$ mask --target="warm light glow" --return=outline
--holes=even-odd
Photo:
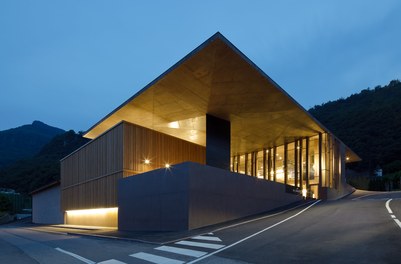
[[[189,136],[190,140],[197,140],[198,138],[198,132],[195,130],[190,130],[190,135]]]
[[[146,164],[150,164],[150,160],[149,159],[145,159],[144,162]]]
[[[312,197],[314,200],[315,198],[315,194],[313,192]]]
[[[277,169],[276,172],[276,180],[279,181],[284,181],[284,170],[282,169]]]
[[[100,216],[105,215],[111,213],[117,213],[118,211],[118,207],[114,207],[116,208],[101,208],[93,209],[75,210],[70,210],[66,211],[67,215],[72,216],[80,216],[87,215],[96,216]]]
[[[306,198],[307,194],[307,190],[305,189],[306,188],[302,189],[302,196]]]
[[[170,168],[170,164],[166,163],[165,166],[165,168]]]
[[[171,128],[175,128],[176,129],[180,128],[179,122],[178,121],[174,121],[169,123],[168,122],[168,127]]]
[[[92,226],[117,228],[118,224],[118,206],[113,208],[98,208],[94,209],[74,210],[69,210],[65,212],[65,224],[69,225],[73,225]]]
[[[347,162],[350,158],[348,157],[346,157]]]

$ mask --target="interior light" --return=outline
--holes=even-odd
[[[305,188],[303,189],[302,190],[302,195],[305,199],[307,195],[307,190]]]
[[[168,127],[171,128],[177,129],[180,128],[179,122],[178,121],[175,121],[168,123]]]
[[[83,216],[88,215],[97,216],[104,215],[112,213],[117,213],[118,211],[118,207],[114,207],[116,208],[101,208],[93,209],[75,210],[67,210],[66,213],[71,216]]]
[[[346,157],[347,162],[350,158],[348,157]]]
[[[170,164],[166,163],[165,166],[165,168],[170,168]]]
[[[144,162],[146,164],[150,164],[150,160],[149,159],[145,159]]]

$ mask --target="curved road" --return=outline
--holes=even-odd
[[[342,200],[321,202],[317,204],[298,216],[232,247],[199,261],[199,263],[231,263],[235,261],[239,263],[401,263],[401,228],[394,219],[401,219],[401,192],[383,193],[357,191],[352,195]],[[249,226],[245,226],[232,230],[227,230],[215,233],[222,238],[228,237],[227,243],[234,232],[249,236],[246,231],[255,232],[258,228],[251,230]],[[294,214],[290,212],[269,221],[264,220],[259,223],[259,229],[264,226]],[[389,214],[386,204],[389,199],[392,199],[388,204],[393,213]],[[256,222],[252,226],[258,226]]]
[[[358,191],[346,198],[336,201],[313,201],[308,205],[273,215],[267,215],[262,218],[243,223],[214,230],[209,230],[204,234],[197,234],[174,242],[161,245],[105,239],[38,232],[34,230],[20,227],[6,226],[0,228],[0,263],[92,263],[111,264],[138,263],[170,263],[174,264],[189,263],[372,263],[401,263],[401,192],[381,193]]]

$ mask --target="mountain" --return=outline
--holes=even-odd
[[[378,166],[383,169],[384,174],[396,173],[401,170],[401,82],[398,80],[394,80],[384,87],[378,86],[373,89],[366,89],[357,94],[353,94],[347,98],[329,102],[312,108],[308,111],[338,137],[348,146],[362,158],[361,162],[355,164],[351,164],[350,168],[360,171],[367,171],[371,173]]]
[[[44,145],[48,143],[54,136],[59,135],[65,132],[64,130],[47,125],[39,121],[34,121],[32,124],[6,130],[0,132],[0,168],[3,168],[8,165],[12,164],[18,160],[32,157],[38,153]]]
[[[28,193],[38,188],[54,181],[60,179],[60,159],[66,156],[90,140],[82,137],[81,133],[76,133],[70,129],[70,131],[57,135],[41,148],[37,154],[30,158],[20,160],[9,166],[0,170],[0,187],[13,189],[21,193]]]

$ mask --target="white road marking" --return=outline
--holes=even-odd
[[[201,240],[211,241],[222,242],[222,240],[221,239],[217,237],[206,236],[198,235],[200,236],[191,237],[192,239]]]
[[[401,223],[398,219],[394,219],[394,220],[401,229]]]
[[[372,193],[374,194],[368,194],[358,197],[351,199],[354,200],[358,200],[362,198],[374,195],[378,194],[376,193]]]
[[[206,254],[207,254],[207,252],[194,250],[181,248],[168,246],[162,246],[154,249],[159,250],[174,253],[189,256],[198,258]]]
[[[391,217],[400,228],[401,228],[401,224],[400,220],[397,219],[395,215],[393,215],[393,212],[390,207],[390,202],[394,199],[391,199],[387,200],[387,201],[385,205]]]
[[[88,264],[96,264],[96,262],[90,260],[76,254],[62,249],[60,248],[54,248],[57,250],[61,252],[71,256]]]
[[[200,247],[212,249],[219,249],[225,246],[223,245],[218,244],[204,243],[196,242],[188,241],[187,241],[183,240],[185,241],[180,241],[175,243],[175,244],[184,245],[192,246],[196,247]]]
[[[208,235],[214,235],[213,232],[209,232],[211,233],[208,233]]]
[[[387,201],[385,205],[389,213],[389,214],[393,214],[393,213],[389,205],[389,204],[392,199],[391,199],[387,200]]]
[[[322,200],[318,200],[312,204],[299,212],[281,221],[255,233],[238,241],[234,243],[224,247],[220,249],[203,256],[188,263],[189,264],[195,263],[211,256],[230,248],[243,242],[264,232],[285,222],[301,214],[307,210],[321,201]]]
[[[274,217],[274,216],[281,215],[285,213],[293,210],[299,207],[301,207],[305,205],[306,204],[301,204],[291,208],[272,214],[271,214],[257,218],[234,224],[222,227],[215,230],[213,231],[215,232],[223,230],[232,228],[238,226],[261,220]],[[212,234],[214,233],[210,233],[208,234]]]
[[[181,264],[186,262],[174,259],[164,257],[146,253],[142,252],[138,252],[140,253],[131,254],[130,256],[136,258],[144,260],[150,262],[160,264]]]
[[[123,262],[113,259],[109,259],[111,260],[101,261],[103,262],[99,262],[96,264],[125,264],[127,263]]]

